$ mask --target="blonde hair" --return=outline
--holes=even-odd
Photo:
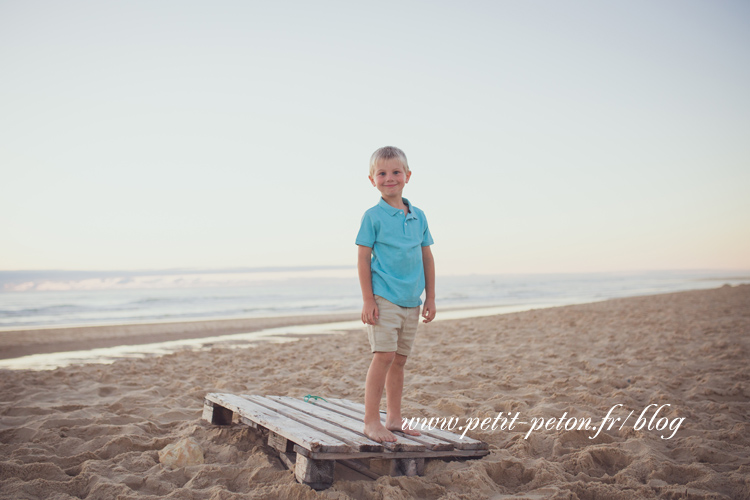
[[[410,171],[405,153],[399,148],[391,146],[388,146],[377,149],[372,155],[370,159],[370,165],[369,169],[371,177],[375,170],[377,163],[381,160],[387,160],[395,158],[399,159],[407,173]]]

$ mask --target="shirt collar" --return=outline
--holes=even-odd
[[[378,205],[384,210],[391,216],[398,214],[401,210],[391,206],[381,197]],[[407,216],[409,219],[413,218],[417,218],[412,205],[406,198],[402,198],[405,204],[409,205],[409,212]]]

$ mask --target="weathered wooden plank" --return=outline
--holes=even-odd
[[[416,452],[394,452],[388,451],[380,452],[323,453],[315,452],[311,452],[296,444],[294,448],[297,454],[303,454],[310,458],[325,460],[358,459],[384,458],[388,459],[409,458],[479,458],[490,454],[489,450],[458,450],[454,449],[449,451],[434,451],[428,450]]]
[[[205,420],[215,425],[231,425],[233,414],[232,410],[219,406],[208,400],[204,400],[204,405],[202,417]]]
[[[399,473],[397,466],[396,460],[392,459],[374,458],[369,460],[369,469],[376,474],[380,476],[398,476],[403,475]]]
[[[239,414],[244,419],[249,419],[307,449],[317,452],[330,452],[349,453],[353,450],[351,446],[340,440],[318,431],[302,425],[291,419],[241,397],[229,394],[212,393],[207,395],[206,399]]]
[[[252,428],[258,430],[258,429],[262,429],[264,428],[257,423],[246,417],[240,416],[240,422]]]
[[[323,460],[316,460],[298,454],[296,458],[295,467],[295,476],[298,482],[305,484],[316,490],[320,490],[328,488],[333,484],[335,461]]]
[[[358,472],[363,475],[368,477],[372,479],[379,479],[380,475],[371,470],[357,460],[343,459],[336,462]]]
[[[427,449],[438,451],[447,451],[452,450],[456,447],[451,443],[422,433],[420,436],[407,436],[412,440],[424,444]],[[400,438],[407,435],[401,431],[392,431]]]
[[[208,421],[208,422],[213,424],[213,404],[205,400],[202,415],[202,419]]]
[[[382,451],[390,444],[392,450],[396,448],[392,443],[378,443],[368,438],[363,432],[363,424],[361,420],[352,419],[328,410],[316,404],[311,404],[295,398],[280,396],[268,396],[268,398],[290,409],[301,412],[313,418],[319,419],[328,423],[340,429],[344,429],[349,433],[358,437],[359,442],[370,444],[374,443],[380,447],[378,451]],[[405,449],[399,448],[400,451],[420,451],[412,446]]]
[[[385,459],[376,459],[369,460],[369,469],[379,475],[400,476],[419,476],[424,475],[424,468],[425,458],[419,458]]]
[[[314,404],[306,403],[305,402],[294,398],[278,396],[268,396],[271,398],[284,404],[302,411],[309,414],[328,421],[351,431],[355,432],[361,436],[366,438],[363,432],[363,423],[362,419],[330,410],[328,405],[324,402],[319,400]],[[383,447],[391,451],[422,451],[426,449],[425,445],[407,437],[393,443],[382,443]]]
[[[318,417],[319,416],[307,413],[293,406],[284,404],[278,400],[276,396],[261,397],[261,396],[242,395],[243,398],[268,408],[294,420],[302,424],[334,437],[352,446],[353,450],[366,451],[376,451],[381,452],[385,449],[381,444],[369,439],[363,434],[359,432],[355,432],[345,427]],[[299,402],[303,405],[312,406],[301,401]]]
[[[394,431],[400,440],[395,443],[384,443],[385,447],[392,451],[416,451],[420,449],[449,450],[454,449],[454,445],[446,441],[437,439],[427,436],[409,436],[398,431]],[[350,422],[346,425],[353,425],[357,430],[362,429],[364,414],[352,409],[318,400],[313,406],[333,412],[334,418],[343,418],[342,422]],[[283,401],[299,401],[292,398],[287,398]],[[381,420],[385,425],[385,419],[381,416]]]
[[[415,436],[411,436],[399,431],[392,431],[398,436],[401,441],[405,440],[423,445],[426,449],[440,451],[445,451],[455,449],[454,443],[430,436],[425,435]],[[362,426],[364,415],[364,411],[360,412],[356,410],[348,408],[344,409],[335,405],[325,407],[337,413],[344,413],[347,417],[358,421]],[[381,421],[385,426],[386,420],[385,416],[381,414]]]
[[[269,431],[268,440],[268,445],[280,452],[284,453],[293,451],[293,443],[286,438],[272,431]]]
[[[423,435],[435,438],[452,444],[455,448],[464,450],[477,449],[488,449],[489,445],[481,441],[465,436],[463,438],[457,434],[439,429],[425,430],[418,429]],[[364,405],[343,399],[329,399],[328,402],[338,406],[343,410],[348,410],[356,412],[356,414],[364,416]]]

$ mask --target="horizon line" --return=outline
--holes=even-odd
[[[99,275],[112,274],[164,275],[181,274],[251,273],[301,271],[330,270],[356,269],[357,265],[304,265],[297,266],[236,267],[220,268],[185,267],[160,269],[156,268],[128,269],[34,269],[0,270],[0,275],[22,274],[95,274]],[[677,272],[750,272],[750,268],[730,268],[696,267],[694,268],[653,268],[583,271],[533,271],[481,273],[477,272],[455,273],[447,273],[446,276],[518,275],[553,274],[586,274],[619,273]]]

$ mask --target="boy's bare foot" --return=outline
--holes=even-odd
[[[396,442],[397,438],[394,434],[379,422],[371,424],[365,424],[364,431],[365,435],[372,440],[380,443],[387,442]]]
[[[386,428],[391,431],[396,431],[401,432],[406,435],[413,436],[420,436],[421,434],[419,431],[411,429],[407,425],[403,425],[401,420],[395,423],[391,422],[386,422]]]

